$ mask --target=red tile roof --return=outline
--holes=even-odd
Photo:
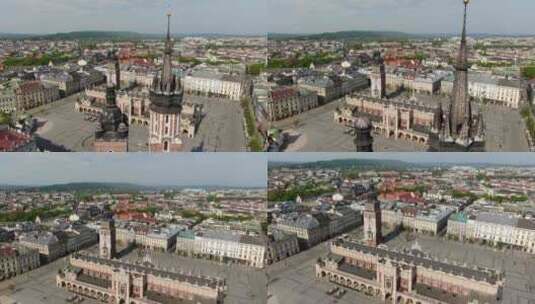
[[[8,152],[15,151],[19,147],[29,142],[31,138],[27,135],[19,133],[9,130],[0,130],[0,152]]]
[[[19,85],[17,92],[24,94],[33,93],[31,92],[39,91],[42,87],[43,86],[41,82],[39,81],[28,81]]]
[[[296,89],[289,87],[282,87],[284,88],[279,88],[272,91],[271,92],[271,99],[275,102],[281,101],[297,95],[298,93]]]

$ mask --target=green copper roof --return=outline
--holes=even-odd
[[[463,212],[459,212],[450,216],[450,218],[451,220],[461,222],[466,223],[468,219],[467,215]]]

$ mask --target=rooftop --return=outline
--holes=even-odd
[[[178,281],[187,282],[194,285],[203,286],[208,286],[212,288],[222,287],[225,284],[223,279],[199,275],[188,274],[181,272],[174,272],[148,267],[146,266],[128,263],[116,260],[103,259],[98,257],[79,254],[80,253],[74,253],[71,258],[103,265],[107,265],[116,268],[121,268],[130,271],[151,274],[155,276],[167,278]]]
[[[403,262],[410,264],[415,265],[434,270],[452,274],[479,281],[484,281],[494,285],[499,281],[500,275],[497,271],[483,268],[476,267],[472,268],[436,260],[419,251],[397,251],[367,246],[359,243],[336,240],[334,245],[376,256],[390,259],[394,261]]]

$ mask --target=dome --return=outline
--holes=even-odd
[[[357,117],[353,125],[354,127],[360,129],[364,129],[371,128],[371,123],[369,119],[365,117]]]

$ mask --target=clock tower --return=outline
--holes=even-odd
[[[365,243],[369,246],[375,247],[382,242],[381,214],[380,203],[375,199],[374,199],[366,203],[363,216],[364,218],[364,237]]]

